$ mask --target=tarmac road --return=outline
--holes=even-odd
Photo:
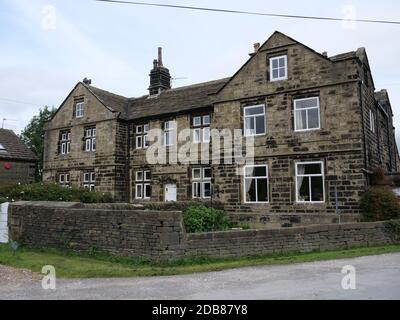
[[[161,299],[212,299],[219,300],[242,299],[378,299],[400,299],[400,253],[363,257],[353,259],[335,260],[298,264],[251,267],[214,272],[174,276],[131,278],[97,279],[69,280],[57,279],[57,290],[43,290],[39,281],[6,284],[2,283],[0,287],[0,299]],[[345,265],[354,266],[356,272],[355,277],[356,289],[343,290],[342,285],[342,280],[346,275],[341,272]]]

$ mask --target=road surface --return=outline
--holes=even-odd
[[[109,279],[95,279],[73,280],[58,279],[56,290],[43,290],[40,282],[1,284],[0,289],[0,299],[161,299],[213,299],[217,300],[246,299],[400,299],[400,253],[375,256],[363,257],[353,259],[335,260],[287,265],[260,266],[214,272],[175,276]],[[356,274],[356,289],[344,290],[342,286],[342,280],[345,275],[341,273],[342,268],[347,265],[355,266]]]

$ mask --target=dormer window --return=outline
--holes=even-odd
[[[77,104],[76,102],[75,109],[75,117],[78,118],[82,118],[84,115],[84,102],[78,102]]]
[[[284,55],[282,56],[274,57],[270,58],[270,77],[271,81],[276,81],[285,80],[288,78],[287,65],[287,57],[288,56]]]

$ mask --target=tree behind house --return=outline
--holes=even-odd
[[[20,137],[23,142],[35,153],[38,158],[38,165],[36,171],[35,177],[36,181],[40,181],[42,177],[43,162],[44,140],[44,126],[46,122],[50,120],[55,113],[57,109],[53,107],[44,106],[46,107],[39,109],[39,115],[35,115],[30,122],[21,133]]]

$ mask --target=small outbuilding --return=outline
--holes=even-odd
[[[37,157],[19,138],[12,130],[4,129],[0,129],[0,186],[10,185],[19,183],[23,184],[35,182],[35,173],[37,162]]]

